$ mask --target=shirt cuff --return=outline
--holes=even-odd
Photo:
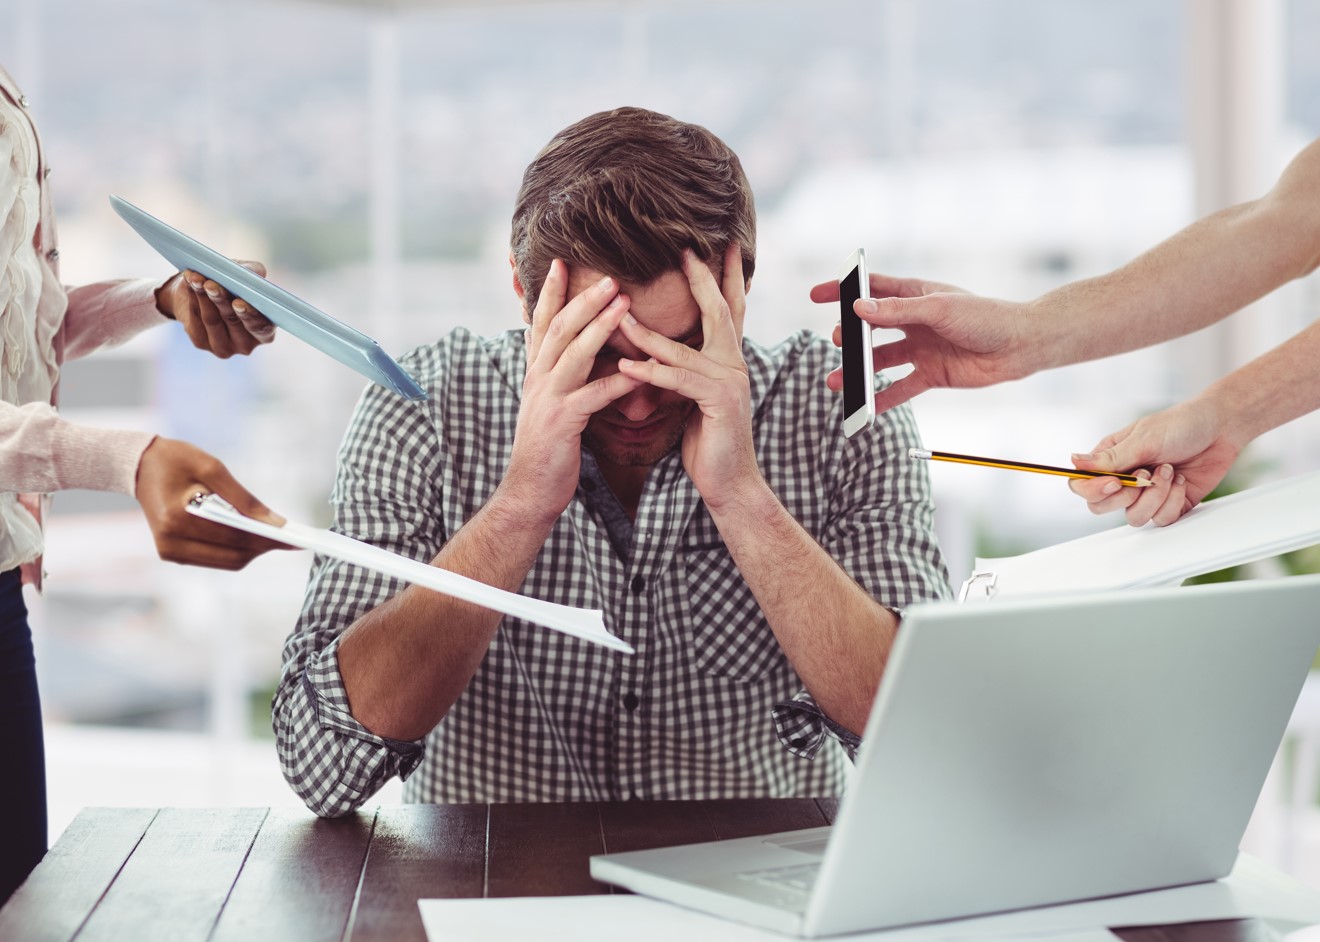
[[[304,686],[309,700],[316,712],[317,720],[321,728],[337,732],[386,751],[390,757],[387,763],[388,772],[405,781],[420,764],[424,751],[424,739],[413,741],[396,740],[374,734],[354,718],[349,711],[349,703],[337,662],[337,650],[340,639],[337,637],[309,659],[303,677]]]
[[[156,437],[151,433],[84,426],[57,419],[51,433],[50,452],[59,490],[80,488],[116,492],[135,497],[138,468],[143,454]]]
[[[841,744],[851,760],[855,760],[861,741],[861,737],[837,723],[827,716],[808,692],[802,691],[789,700],[776,703],[772,709],[772,715],[777,735],[782,745],[792,754],[800,758],[813,759],[828,739],[833,738]]]

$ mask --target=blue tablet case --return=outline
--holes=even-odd
[[[147,242],[179,270],[192,270],[217,283],[258,310],[279,328],[295,336],[382,386],[408,399],[419,400],[428,398],[421,386],[370,337],[342,323],[259,275],[245,268],[113,194],[109,199],[116,212]]]

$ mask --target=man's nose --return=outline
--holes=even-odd
[[[648,384],[638,387],[616,401],[616,408],[628,421],[636,423],[644,421],[652,415],[659,406],[663,391],[657,387]]]

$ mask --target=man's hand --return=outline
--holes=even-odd
[[[260,344],[272,342],[276,329],[270,321],[240,298],[233,298],[223,287],[193,271],[181,271],[156,290],[157,309],[181,324],[196,348],[209,351],[223,360],[235,354],[247,355]],[[266,270],[260,262],[240,261],[241,265],[264,277]]]
[[[137,472],[136,497],[152,530],[159,556],[166,561],[226,570],[240,570],[254,558],[269,550],[290,548],[282,544],[194,516],[185,510],[190,499],[198,493],[217,493],[245,515],[277,525],[283,525],[284,519],[274,514],[237,482],[218,459],[185,442],[157,437],[143,454]]]
[[[929,389],[982,387],[1033,373],[1035,344],[1027,334],[1026,305],[980,297],[948,285],[872,274],[869,280],[871,298],[855,302],[854,312],[876,327],[898,329],[906,334],[903,339],[875,346],[873,364],[875,371],[910,363],[915,369],[874,396],[877,414],[902,403]],[[813,286],[810,296],[816,303],[839,302],[837,280]],[[827,385],[836,391],[842,388],[842,370],[837,368],[827,376]],[[841,345],[841,330],[836,326],[833,337],[835,345]]]
[[[555,519],[567,507],[578,485],[581,437],[590,417],[642,383],[619,372],[587,382],[597,355],[625,315],[630,302],[612,278],[606,277],[567,302],[568,269],[561,260],[553,261],[533,313],[527,341],[527,367],[511,459],[501,490],[525,505],[525,512],[537,519]]]
[[[1153,520],[1158,527],[1171,524],[1196,505],[1222,480],[1243,446],[1225,434],[1223,420],[1210,400],[1198,398],[1146,417],[1101,440],[1090,454],[1072,456],[1074,465],[1084,470],[1126,471],[1133,468],[1154,468],[1153,485],[1141,488],[1122,486],[1114,478],[1073,479],[1068,487],[1085,499],[1094,514],[1125,510],[1128,523],[1139,527]]]
[[[741,338],[746,305],[741,248],[733,243],[725,252],[722,284],[717,283],[709,267],[688,251],[684,256],[684,272],[701,312],[703,342],[699,351],[646,328],[630,316],[623,319],[621,330],[632,343],[652,358],[647,362],[619,359],[620,372],[640,382],[673,391],[693,400],[697,405],[683,435],[682,454],[685,470],[711,510],[737,498],[739,490],[754,487],[761,481],[752,438],[752,406],[747,368],[741,352]]]

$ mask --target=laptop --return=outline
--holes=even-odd
[[[858,761],[833,827],[592,857],[591,876],[636,892],[793,936],[813,937],[937,921],[1215,880],[1227,875],[1320,641],[1320,575],[1203,586],[997,600],[982,605],[924,604],[908,608],[867,725]]]

